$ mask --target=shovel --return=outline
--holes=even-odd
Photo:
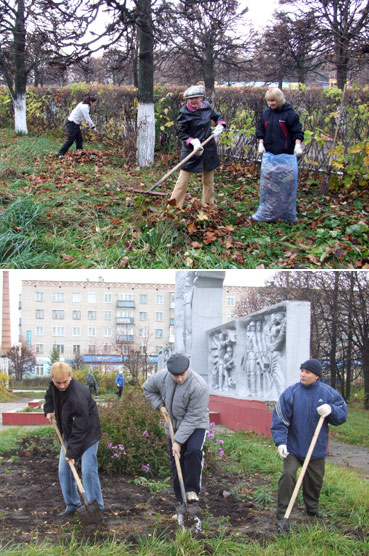
[[[96,500],[89,503],[82,483],[79,477],[74,464],[70,461],[67,461],[70,467],[78,488],[79,492],[83,499],[84,505],[77,509],[78,514],[82,524],[86,530],[90,532],[104,524],[104,518],[101,510]],[[56,422],[53,419],[52,422],[60,442],[66,454],[66,447]]]
[[[140,190],[134,190],[136,193],[156,195],[164,196],[167,194],[160,192],[154,192],[154,189],[160,185],[173,173],[177,170],[194,155],[199,149],[205,145],[212,139],[216,136],[213,134],[203,141],[198,149],[195,149],[168,172],[148,190],[144,191]]]
[[[178,514],[184,515],[187,511],[187,502],[182,471],[178,455],[174,454],[175,463],[177,472],[178,479],[180,487],[182,499],[182,503],[179,507]],[[167,423],[169,428],[171,442],[173,446],[174,440],[174,434],[172,422],[168,412],[168,418],[166,418]]]
[[[287,508],[281,525],[280,526],[281,530],[288,532],[289,530],[289,518],[305,473],[311,458],[312,453],[315,447],[316,442],[318,437],[325,418],[325,417],[321,415],[317,425],[312,439],[306,456],[300,473]]]

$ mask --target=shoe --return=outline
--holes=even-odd
[[[59,518],[63,518],[71,516],[76,513],[76,510],[70,510],[66,509],[65,511],[58,514],[57,515],[56,517]]]
[[[199,498],[196,492],[191,491],[186,493],[188,503],[189,502],[198,502],[199,500]]]
[[[310,519],[311,518],[324,519],[328,518],[328,515],[323,513],[322,512],[318,510],[316,513],[313,513],[306,511],[306,513]]]

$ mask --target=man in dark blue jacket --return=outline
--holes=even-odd
[[[61,447],[59,459],[59,479],[66,508],[58,517],[64,518],[74,514],[81,504],[74,478],[68,462],[76,463],[81,458],[82,478],[88,502],[96,500],[100,508],[104,509],[102,494],[98,473],[97,456],[98,442],[101,432],[97,406],[90,393],[83,385],[72,377],[72,370],[69,365],[63,362],[55,362],[50,369],[51,383],[45,395],[44,414],[51,421],[56,420],[59,429],[64,438],[67,449],[66,455]]]
[[[319,497],[323,481],[328,445],[329,424],[337,426],[345,422],[347,415],[347,406],[344,400],[336,390],[319,380],[322,375],[322,365],[317,359],[309,359],[300,365],[300,382],[288,387],[281,395],[273,413],[273,420],[271,430],[274,443],[278,448],[278,452],[284,460],[284,470],[279,482],[277,512],[277,520],[282,526],[283,518],[295,486],[297,469],[302,465],[307,453],[320,416],[325,416],[324,421],[303,480],[303,498],[308,516],[319,517],[323,516],[319,510]]]

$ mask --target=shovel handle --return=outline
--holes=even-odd
[[[297,481],[289,503],[286,511],[283,519],[288,519],[292,510],[295,501],[309,462],[322,426],[325,418],[326,417],[321,415],[317,425],[312,439],[306,456],[299,477]]]
[[[157,182],[147,191],[152,191],[157,187],[164,181],[173,173],[178,169],[186,162],[196,153],[198,149],[193,149],[193,151],[182,160],[174,167],[167,173]],[[208,138],[204,140],[201,144],[199,148],[202,147],[207,144],[210,140],[214,138],[216,136],[212,133]]]
[[[176,467],[179,482],[180,486],[183,504],[186,506],[187,505],[185,489],[184,484],[182,471],[178,455],[174,453],[174,456]],[[174,432],[172,422],[168,412],[168,418],[166,418],[166,421],[168,425],[170,434],[170,438],[173,446],[174,440]]]
[[[77,472],[74,464],[70,461],[68,461],[68,463],[70,467],[75,480],[76,480],[77,486],[80,493],[86,506],[88,503],[85,491],[82,483]],[[66,446],[62,437],[59,429],[55,420],[53,419],[52,418],[52,422],[60,442],[65,453],[66,455]]]

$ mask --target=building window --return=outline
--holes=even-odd
[[[111,354],[113,350],[112,348],[112,344],[106,343],[105,343],[103,348],[104,354]]]
[[[104,296],[104,302],[107,303],[112,303],[112,294],[110,293],[105,293]]]
[[[96,311],[88,311],[88,320],[96,320]]]
[[[158,329],[155,329],[155,338],[163,338],[164,334],[164,329],[160,328],[156,328]]]
[[[164,295],[160,294],[157,294],[155,297],[155,303],[158,304],[164,304]]]
[[[163,321],[163,312],[156,312],[155,315],[155,320],[159,322]]]
[[[43,354],[44,352],[44,345],[42,344],[35,344],[35,352],[38,354]]]
[[[145,294],[140,294],[139,299],[139,303],[143,304],[147,304],[147,295]]]
[[[139,328],[139,337],[146,338],[148,337],[148,328],[146,327],[142,327],[144,328]]]
[[[122,349],[123,356],[124,355],[128,355],[129,353],[129,346],[125,344],[123,344]]]
[[[73,345],[73,354],[80,354],[80,345]]]
[[[56,348],[59,354],[64,354],[64,345],[59,344],[55,344],[54,343],[53,348]]]
[[[81,311],[77,310],[74,310],[72,314],[73,321],[74,320],[81,320]]]
[[[227,306],[234,306],[235,304],[235,297],[233,296],[228,296],[227,299]]]
[[[112,311],[104,311],[104,320],[112,320]]]
[[[112,337],[112,328],[108,327],[104,327],[103,333],[104,335],[104,337]]]
[[[64,336],[65,334],[65,328],[63,327],[52,327],[52,335],[55,336]]]
[[[36,365],[36,375],[39,376],[44,376],[44,365],[40,364],[38,365]]]
[[[44,300],[44,292],[35,292],[35,300],[38,302],[43,302]]]
[[[96,292],[88,292],[88,302],[91,303],[96,303]]]
[[[63,310],[52,310],[52,319],[64,319],[65,317],[65,311]]]
[[[93,344],[88,346],[88,353],[91,354],[95,354],[96,352],[96,345]]]
[[[52,297],[52,301],[55,302],[64,302],[64,293],[62,292],[53,292]]]
[[[79,293],[73,293],[72,296],[72,301],[75,302],[81,302],[81,294]]]
[[[36,319],[44,319],[44,310],[36,310],[36,314],[35,315]]]
[[[139,312],[139,321],[146,321],[147,319],[147,312]]]
[[[96,336],[96,327],[88,327],[88,335],[89,337],[93,337]]]
[[[35,334],[37,336],[44,336],[44,327],[38,327],[40,326],[36,327]]]
[[[80,336],[81,334],[81,328],[79,327],[73,327],[72,330],[72,335],[75,336]]]

